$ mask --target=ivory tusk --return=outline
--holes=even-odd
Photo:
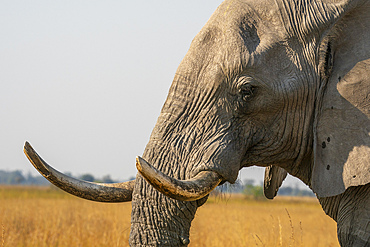
[[[188,180],[178,180],[168,176],[164,174],[146,162],[145,160],[138,156],[136,159],[136,165],[138,170],[145,179],[156,189],[167,196],[174,199],[184,201],[192,201],[200,199],[207,195],[222,181],[222,177],[215,172],[211,171],[204,171],[200,172],[194,177]]]
[[[73,195],[86,199],[94,201],[103,202],[126,202],[132,200],[132,192],[135,184],[135,180],[130,181],[121,183],[93,183],[76,179],[68,176],[56,170],[47,164],[36,152],[27,141],[24,146],[24,152],[29,160],[32,164],[40,173],[42,175],[53,184],[63,190]]]

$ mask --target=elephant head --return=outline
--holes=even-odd
[[[229,0],[222,3],[192,42],[189,50],[177,70],[166,100],[142,157],[137,158],[138,174],[134,182],[109,185],[88,183],[67,177],[48,166],[27,143],[25,147],[26,154],[38,170],[53,183],[65,190],[83,198],[100,201],[132,201],[130,246],[181,246],[189,244],[189,229],[197,209],[207,200],[207,196],[216,186],[225,182],[234,183],[241,168],[255,165],[269,168],[266,173],[265,190],[268,197],[272,198],[288,172],[304,181],[320,196],[331,196],[343,192],[347,187],[370,182],[369,159],[369,83],[366,68],[369,64],[368,36],[347,37],[356,25],[354,14],[368,16],[368,3],[357,1],[307,1],[273,0],[255,1]],[[368,30],[368,22],[361,27]],[[362,73],[360,82],[356,76]]]

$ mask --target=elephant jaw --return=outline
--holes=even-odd
[[[169,197],[177,200],[184,201],[194,201],[202,198],[206,196],[215,188],[221,183],[223,179],[218,173],[211,171],[202,171],[192,178],[188,180],[179,180],[166,175],[152,166],[148,163],[141,157],[136,157],[136,166],[141,175],[156,189],[160,192]]]

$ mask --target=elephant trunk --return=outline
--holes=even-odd
[[[138,173],[132,199],[131,230],[129,242],[131,246],[187,246],[189,242],[189,234],[191,223],[199,206],[197,201],[182,201],[171,199],[158,191],[144,179],[142,175]],[[151,141],[148,145],[144,153],[143,157],[154,166],[163,173],[181,179],[185,179],[186,166],[179,166],[179,157],[168,149]],[[167,164],[175,164],[172,168]]]
[[[194,108],[203,109],[193,105],[196,102],[191,99],[196,95],[194,91],[196,88],[190,85],[191,81],[183,76],[177,75],[171,87],[168,97],[156,124],[149,141],[142,156],[140,163],[144,164],[143,159],[158,171],[165,177],[171,177],[177,180],[185,180],[193,177],[195,168],[193,165],[198,163],[193,160],[197,152],[199,142],[197,138],[198,134],[195,129],[187,131],[187,129],[192,123],[192,119],[196,118]],[[156,189],[149,183],[145,179],[139,172],[136,178],[136,183],[133,191],[131,221],[131,229],[129,242],[131,246],[186,246],[189,242],[189,238],[190,226],[200,202],[205,202],[205,200],[193,201],[184,201],[173,199],[163,194]]]

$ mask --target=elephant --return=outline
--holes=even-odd
[[[370,246],[370,30],[370,1],[362,0],[226,0],[217,9],[193,40],[188,51],[177,69],[166,100],[142,156],[136,158],[137,175],[135,180],[129,182],[108,184],[91,183],[68,177],[49,166],[26,141],[24,151],[30,161],[41,174],[58,187],[78,197],[101,202],[132,202],[130,246],[187,246],[189,242],[189,230],[197,209],[207,201],[209,193],[216,187],[226,182],[234,183],[243,167],[257,166],[265,167],[264,190],[266,198],[273,199],[287,174],[297,177],[310,187],[317,197],[325,213],[337,222],[337,233],[340,246]]]

